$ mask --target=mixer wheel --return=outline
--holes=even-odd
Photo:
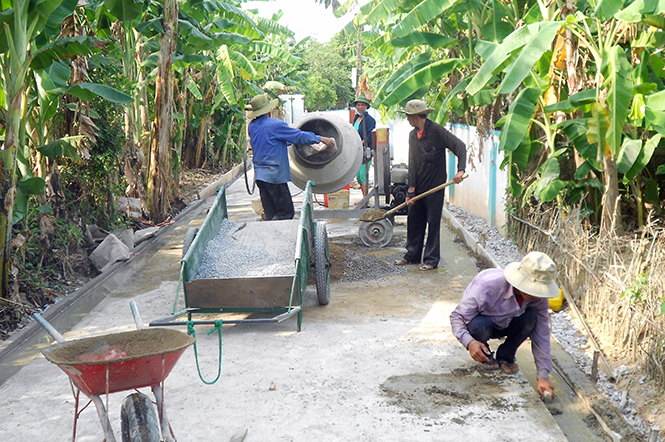
[[[393,234],[393,226],[390,220],[386,219],[381,219],[381,220],[369,222],[362,222],[359,228],[359,238],[363,244],[369,247],[383,247],[391,241]]]

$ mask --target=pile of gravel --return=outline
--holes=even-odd
[[[479,242],[490,256],[503,268],[509,263],[520,261],[524,255],[519,250],[517,246],[512,240],[504,238],[500,233],[496,227],[490,228],[484,219],[469,214],[461,208],[449,204],[446,208],[464,228],[468,232]]]
[[[347,242],[341,241],[337,239],[333,239],[330,244],[331,264],[331,280],[342,282],[353,282],[377,279],[385,277],[405,274],[407,270],[406,266],[396,266],[392,263],[403,256],[401,254],[396,254],[383,258],[376,257],[367,255],[365,251],[357,251],[353,249],[358,245],[352,245]]]
[[[224,218],[220,224],[220,228],[216,236],[208,241],[195,279],[221,279],[251,277],[291,276],[295,274],[295,238],[291,238],[295,234],[289,229],[284,229],[285,240],[292,240],[290,247],[277,247],[277,242],[265,237],[276,224],[261,223],[265,228],[258,231],[254,231],[254,225],[243,223],[239,224]]]

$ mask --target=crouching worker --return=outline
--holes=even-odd
[[[500,370],[507,374],[515,374],[520,370],[515,358],[518,347],[529,337],[537,370],[537,389],[542,398],[547,390],[554,396],[553,388],[549,380],[549,374],[552,368],[550,352],[549,304],[548,298],[555,298],[560,293],[555,280],[556,274],[556,267],[553,261],[543,252],[530,252],[519,262],[510,263],[505,269],[490,269],[480,272],[467,287],[459,304],[450,316],[453,333],[469,352],[471,358],[479,363],[482,368],[489,370]],[[490,350],[489,340],[504,337],[505,341],[497,348],[495,353]]]

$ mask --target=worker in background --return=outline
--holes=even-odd
[[[468,351],[473,360],[477,361],[482,368],[489,370],[500,370],[509,375],[518,374],[519,368],[515,357],[518,347],[530,336],[533,355],[537,371],[537,389],[542,398],[548,392],[554,398],[553,388],[549,380],[552,363],[550,351],[549,303],[548,298],[555,298],[560,292],[555,282],[556,267],[553,261],[543,252],[530,252],[519,262],[510,263],[505,269],[492,269],[484,270],[475,277],[466,289],[461,301],[450,316],[453,334]],[[496,355],[491,351],[488,343],[489,339],[498,339],[506,336],[505,341],[497,348]]]
[[[253,160],[256,183],[259,189],[261,201],[266,219],[271,220],[293,219],[295,211],[288,184],[291,179],[287,145],[292,144],[305,144],[314,145],[321,143],[326,147],[331,147],[335,145],[334,139],[293,128],[281,120],[270,118],[269,113],[279,105],[279,98],[269,100],[264,93],[251,98],[248,119],[253,120],[249,123],[248,130],[253,152]]]
[[[406,253],[403,258],[394,262],[395,265],[420,264],[420,271],[429,271],[437,268],[440,260],[440,228],[444,198],[444,190],[437,192],[413,202],[411,198],[446,182],[447,178],[446,157],[446,149],[452,151],[457,157],[457,172],[453,178],[454,183],[459,183],[463,180],[466,164],[466,147],[463,142],[442,126],[430,120],[428,116],[434,109],[428,108],[423,100],[412,100],[407,103],[405,110],[397,111],[406,114],[410,125],[414,128],[409,135],[408,189],[406,199],[408,208]],[[428,233],[423,252],[426,228]]]
[[[359,171],[356,177],[362,191],[363,199],[367,194],[367,179],[369,168],[371,167],[372,151],[372,132],[376,126],[376,120],[366,111],[371,107],[371,103],[364,94],[360,94],[356,99],[353,104],[356,110],[353,123],[354,128],[357,130],[363,143],[363,162]]]

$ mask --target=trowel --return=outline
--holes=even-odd
[[[552,415],[558,415],[563,413],[563,409],[559,401],[554,398],[551,392],[545,391],[542,399],[548,410]]]

